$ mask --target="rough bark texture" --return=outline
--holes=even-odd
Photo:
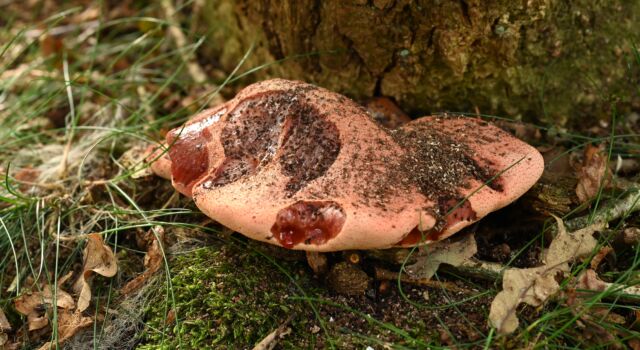
[[[279,60],[283,62],[269,66],[251,77],[255,80],[275,76],[312,82],[358,99],[381,95],[393,97],[404,110],[414,113],[448,111],[479,112],[560,124],[589,117],[609,118],[612,100],[620,101],[619,107],[624,111],[640,108],[638,62],[634,61],[632,45],[640,36],[640,1],[636,0],[524,0],[520,1],[442,0],[409,1],[405,0],[281,0],[208,0],[202,13],[206,20],[202,30],[209,34],[205,52],[208,57],[220,57],[219,64],[227,73],[232,70],[253,43],[254,49],[245,67],[253,67]]]

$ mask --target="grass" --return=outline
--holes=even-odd
[[[57,286],[59,280],[69,272],[78,273],[82,261],[83,235],[98,232],[118,256],[119,272],[114,279],[94,278],[92,305],[87,314],[99,321],[68,343],[79,347],[199,348],[205,345],[232,348],[252,346],[292,314],[291,333],[279,343],[284,348],[316,347],[353,348],[376,347],[409,348],[489,348],[533,346],[537,348],[602,347],[621,344],[639,335],[636,304],[615,299],[616,291],[607,290],[587,298],[578,314],[559,299],[536,310],[523,306],[520,329],[510,337],[499,336],[486,323],[491,298],[500,290],[500,282],[479,280],[443,272],[435,278],[460,283],[473,293],[458,296],[444,289],[421,287],[399,283],[387,295],[372,287],[366,296],[350,297],[335,294],[310,272],[300,254],[274,251],[241,238],[221,235],[222,228],[208,223],[189,201],[175,195],[169,183],[152,177],[137,177],[132,170],[140,163],[127,163],[122,156],[133,146],[157,142],[167,129],[180,125],[190,115],[208,106],[220,92],[230,95],[257,71],[309,55],[341,53],[311,53],[251,67],[245,65],[249,50],[234,70],[211,82],[211,89],[203,91],[186,70],[183,53],[197,52],[203,40],[194,39],[191,44],[178,49],[164,34],[168,22],[153,15],[159,13],[151,4],[143,9],[145,17],[81,20],[87,8],[73,7],[29,23],[16,11],[5,14],[0,39],[0,107],[0,167],[3,175],[0,190],[0,253],[0,292],[0,308],[6,313],[13,328],[12,339],[29,349],[48,341],[59,342],[60,332],[55,328],[58,309],[51,307],[47,315],[54,327],[45,333],[26,332],[26,320],[13,309],[15,298],[27,291],[41,289],[45,284],[71,292],[71,282]],[[622,116],[613,115],[609,134],[597,136],[540,127],[545,134],[555,133],[566,150],[553,161],[592,144],[608,142],[607,157],[637,157],[640,145],[633,129],[620,133]],[[123,285],[141,272],[144,252],[136,245],[135,236],[160,224],[171,238],[163,253],[163,272],[136,295],[122,296],[119,292]],[[601,276],[612,282],[637,286],[640,260],[640,246],[617,249],[616,264],[608,263]],[[524,265],[529,252],[542,249],[549,238],[545,227],[520,240],[506,265]],[[594,210],[622,194],[602,188],[590,209]],[[585,314],[590,329],[614,336],[598,343],[584,337]],[[611,234],[638,223],[635,216],[612,223]],[[632,63],[640,68],[640,54],[635,49]],[[575,275],[589,266],[577,263],[572,271]],[[493,222],[489,217],[487,228],[500,228]],[[624,318],[624,323],[612,318],[612,312]],[[600,237],[601,245],[608,244],[607,237]],[[367,257],[362,265],[376,263]],[[41,176],[35,185],[32,174]],[[580,214],[572,211],[564,219]]]

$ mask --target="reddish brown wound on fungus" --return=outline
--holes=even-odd
[[[207,171],[209,167],[209,156],[207,144],[211,139],[211,135],[208,129],[202,128],[198,130],[180,133],[179,130],[171,133],[169,137],[169,142],[173,144],[169,150],[169,155],[171,159],[171,167],[172,177],[175,182],[185,187],[187,193],[190,197],[192,188],[196,181],[202,177]],[[178,137],[177,141],[174,137]]]
[[[342,228],[346,219],[346,214],[340,205],[332,201],[300,201],[280,210],[276,216],[276,220],[271,229],[274,238],[284,247],[289,249],[300,243],[320,245],[324,243],[338,235]]]

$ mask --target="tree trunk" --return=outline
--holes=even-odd
[[[560,124],[584,120],[588,117],[610,119],[613,102],[623,112],[640,109],[640,59],[634,56],[633,44],[640,36],[640,0],[524,0],[520,1],[444,0],[409,1],[405,0],[280,0],[208,0],[202,12],[207,25],[201,27],[208,35],[205,51],[207,57],[220,57],[219,64],[227,73],[231,71],[250,47],[255,46],[244,70],[283,59],[251,76],[252,80],[279,77],[309,81],[358,99],[379,95],[393,97],[405,111],[416,114],[445,111],[476,112]]]

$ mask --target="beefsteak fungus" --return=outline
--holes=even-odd
[[[543,158],[536,149],[483,120],[457,116],[432,116],[416,119],[392,131],[377,124],[364,108],[343,96],[306,83],[276,79],[254,84],[242,90],[236,97],[220,106],[200,113],[182,127],[172,130],[167,136],[168,151],[151,165],[156,174],[171,179],[175,188],[184,195],[190,196],[204,213],[222,224],[251,238],[293,249],[312,251],[331,251],[409,246],[441,240],[520,197],[538,180],[543,170]]]

